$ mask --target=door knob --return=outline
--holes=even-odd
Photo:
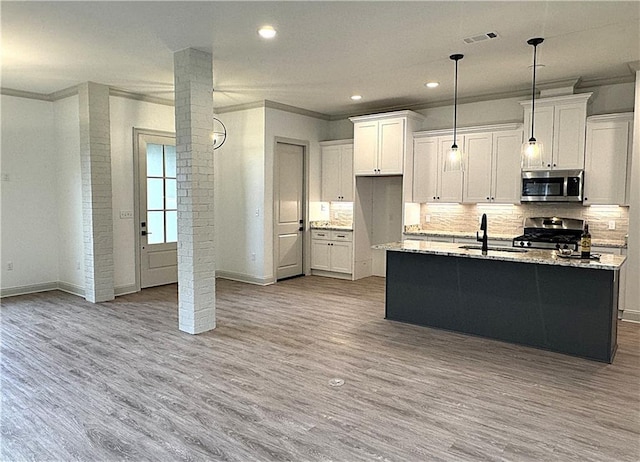
[[[300,226],[298,230],[299,231],[304,231],[304,227],[302,226]]]

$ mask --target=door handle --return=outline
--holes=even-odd
[[[302,226],[300,226],[298,230],[299,231],[304,231],[304,227]]]
[[[141,233],[142,236],[144,236],[152,234],[152,232],[149,232],[145,230],[142,230]]]

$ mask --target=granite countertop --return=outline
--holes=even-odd
[[[602,254],[600,260],[583,261],[579,259],[573,259],[560,257],[555,250],[534,250],[530,249],[525,252],[516,252],[492,250],[490,245],[488,255],[482,255],[481,250],[473,250],[460,248],[460,243],[447,243],[413,240],[404,240],[404,241],[373,245],[373,249],[403,252],[419,253],[457,257],[483,259],[553,265],[570,266],[580,268],[611,270],[619,270],[627,257],[610,254]]]
[[[409,236],[443,237],[460,238],[468,238],[475,239],[477,234],[470,232],[433,231],[429,230],[414,230],[412,231],[405,231],[402,235]],[[615,241],[603,239],[592,239],[592,246],[616,248],[625,248],[628,246],[622,241]],[[515,236],[513,235],[503,235],[497,234],[493,235],[489,234],[489,240],[502,240],[511,242]]]
[[[417,231],[405,231],[403,234],[407,236],[416,236],[439,237],[466,238],[475,239],[476,237],[475,232],[462,232],[440,231],[435,231],[419,230]],[[501,235],[497,234],[495,235],[490,235],[488,239],[495,240],[499,240],[512,241],[515,236],[511,235]]]
[[[353,229],[352,223],[348,225],[332,223],[327,221],[310,221],[310,229],[334,230],[337,231],[352,231]]]

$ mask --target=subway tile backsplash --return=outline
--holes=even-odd
[[[483,204],[470,205],[454,204],[420,204],[420,229],[428,231],[459,232],[475,232],[479,226],[479,220],[483,213],[487,214],[489,225],[489,235],[508,235],[516,236],[522,233],[525,217],[552,216],[581,219],[587,222],[593,238],[598,240],[615,241],[623,242],[628,232],[628,207],[614,206],[592,206],[586,207],[573,204],[527,204],[517,205]],[[615,221],[615,230],[610,230],[608,224]]]

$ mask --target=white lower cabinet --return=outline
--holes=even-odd
[[[353,271],[353,256],[352,231],[318,230],[312,230],[311,251],[311,269],[313,274],[340,277],[349,277]]]

